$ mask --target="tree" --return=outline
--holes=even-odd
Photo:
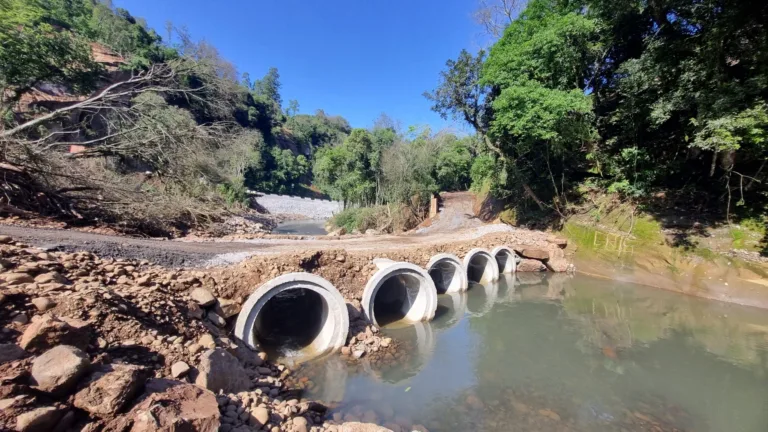
[[[500,38],[503,34],[505,29],[513,22],[517,14],[525,3],[525,0],[478,0],[478,7],[474,13],[474,20],[483,27],[486,33],[496,39]]]
[[[290,117],[294,117],[295,115],[299,113],[299,109],[300,109],[299,103],[297,100],[293,99],[294,100],[290,100],[288,106],[285,111],[286,111],[286,115]]]
[[[272,66],[263,78],[254,82],[254,90],[255,94],[265,97],[275,103],[278,107],[282,106],[282,101],[280,93],[281,84],[278,69]]]
[[[102,71],[101,67],[92,60],[90,50],[85,39],[68,30],[54,27],[58,24],[70,26],[80,22],[77,16],[72,16],[65,10],[47,1],[3,0],[0,4],[0,111],[4,114],[25,92],[42,83],[65,85],[75,94],[84,94],[93,89],[96,80]],[[81,10],[76,7],[77,1],[72,10]]]

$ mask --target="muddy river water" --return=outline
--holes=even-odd
[[[441,297],[435,320],[425,324],[391,326],[382,331],[402,343],[396,362],[388,365],[348,364],[337,356],[314,361],[299,370],[315,384],[306,396],[324,401],[334,409],[328,415],[347,420],[362,420],[408,431],[423,426],[430,431],[721,431],[768,432],[768,311],[705,300],[647,287],[583,276],[521,274],[503,277],[499,283],[472,286],[466,294]]]

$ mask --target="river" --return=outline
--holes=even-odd
[[[321,359],[304,366],[297,373],[307,375],[315,386],[305,396],[322,400],[333,407],[328,416],[349,420],[363,420],[406,430],[423,424],[429,431],[642,431],[700,431],[765,432],[768,428],[768,311],[702,299],[637,285],[582,276],[523,274],[503,277],[500,283],[473,286],[466,295],[442,296],[434,322],[385,328],[383,332],[403,342],[399,361],[388,367],[349,364],[337,357]]]
[[[279,223],[272,232],[275,234],[308,235],[324,235],[328,233],[325,228],[326,220],[291,220]]]

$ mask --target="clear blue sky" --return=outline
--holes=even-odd
[[[465,127],[450,120],[445,122],[429,109],[429,101],[422,97],[423,92],[434,88],[447,59],[456,57],[463,47],[476,52],[482,40],[480,28],[473,22],[471,14],[477,4],[473,0],[145,0],[115,0],[114,5],[128,9],[135,16],[145,18],[149,25],[164,35],[165,22],[170,20],[178,27],[185,25],[195,39],[204,39],[217,47],[222,55],[242,72],[248,72],[253,79],[261,77],[272,66],[278,67],[281,78],[283,100],[298,99],[302,113],[311,113],[320,108],[329,114],[345,116],[354,127],[368,127],[380,113],[385,112],[406,127],[411,124],[430,125],[435,130],[445,127]]]

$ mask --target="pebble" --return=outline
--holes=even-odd
[[[186,362],[180,361],[175,363],[171,367],[171,375],[175,378],[180,378],[184,377],[190,372],[190,366]]]
[[[31,302],[39,311],[43,312],[51,309],[56,306],[56,302],[46,297],[39,297],[32,300]]]

